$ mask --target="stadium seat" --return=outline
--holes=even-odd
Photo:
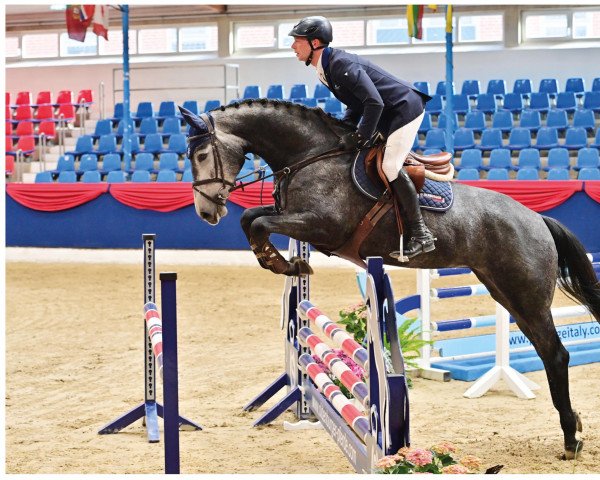
[[[18,123],[14,132],[14,137],[18,137],[28,135],[34,135],[35,133],[34,123],[29,120],[23,120]]]
[[[147,153],[151,153],[157,155],[165,151],[163,146],[162,135],[155,133],[151,133],[146,136],[143,146],[142,152]]]
[[[457,177],[458,180],[479,180],[480,178],[479,172],[477,169],[473,168],[466,168],[459,171]]]
[[[305,84],[294,84],[291,88],[290,93],[289,100],[292,101],[295,99],[307,98],[308,96],[307,85]]]
[[[177,180],[176,172],[172,170],[160,170],[157,175],[156,180],[158,182],[176,182]]]
[[[528,99],[532,91],[532,84],[530,79],[524,78],[526,79],[517,79],[514,83],[512,92],[520,95],[524,98]]]
[[[12,136],[13,134],[13,125],[11,121],[7,121],[9,120],[7,118],[5,122],[5,135],[8,136]]]
[[[35,183],[52,183],[53,181],[52,175],[50,171],[44,171],[36,173],[35,179]]]
[[[447,114],[443,113],[438,116],[437,128],[440,128],[445,130],[447,126]],[[457,128],[459,124],[458,115],[455,113],[452,114],[453,122],[454,122],[452,128],[453,131]]]
[[[269,99],[283,99],[284,97],[284,90],[283,85],[279,84],[273,84],[268,87],[266,97]]]
[[[528,129],[532,132],[536,132],[541,126],[541,119],[540,112],[535,110],[522,110],[520,118],[520,127]]]
[[[475,169],[479,170],[482,169],[483,162],[482,161],[482,154],[480,150],[476,149],[467,149],[462,152],[460,159],[460,165],[455,165],[455,169],[459,171],[463,169]]]
[[[318,105],[317,99],[313,98],[300,98],[302,99],[298,99],[294,100],[295,103],[299,103],[308,107],[312,108],[316,108]]]
[[[557,129],[559,133],[563,132],[569,127],[567,113],[565,110],[550,110],[547,115],[546,120],[546,127],[553,127]]]
[[[154,158],[153,154],[143,152],[136,155],[135,159],[135,163],[134,170],[136,171],[141,170],[151,172],[155,172],[154,165]]]
[[[515,127],[511,131],[509,135],[508,144],[506,147],[511,150],[520,150],[524,148],[529,148],[531,145],[531,134],[528,129],[519,127]]]
[[[30,91],[22,91],[17,93],[17,95],[14,106],[24,105],[28,105],[28,106],[32,104],[32,96]]]
[[[142,183],[149,182],[151,181],[151,177],[150,172],[149,172],[145,170],[135,170],[131,176],[131,181],[137,183]]]
[[[119,170],[118,171],[114,170],[116,171],[109,171],[106,177],[106,182],[109,183],[123,183],[127,181],[127,173],[123,171]]]
[[[563,110],[569,113],[571,113],[575,111],[577,107],[577,100],[575,94],[572,92],[561,92],[557,94],[556,104],[555,108],[558,110]]]
[[[12,155],[5,155],[5,177],[10,177],[13,173],[15,169],[15,157]]]
[[[581,148],[578,152],[576,163],[576,165],[572,168],[577,171],[584,168],[600,168],[600,159],[599,150],[592,148]]]
[[[159,164],[158,169],[159,171],[164,170],[168,170],[179,171],[178,159],[179,159],[178,155],[172,152],[169,152],[160,154],[159,159]]]
[[[75,107],[71,104],[60,104],[56,113],[55,118],[59,121],[64,121],[69,123],[75,121],[76,116]]]
[[[73,105],[73,92],[70,90],[61,90],[57,95],[56,100],[54,104],[55,107],[58,107],[62,105]]]
[[[325,101],[327,98],[331,98],[331,92],[327,86],[319,82],[316,82],[313,97],[314,98],[321,102],[321,101]]]
[[[8,136],[8,134],[5,138],[5,150],[8,151],[12,151],[12,149],[14,145],[12,136]]]
[[[473,131],[468,129],[462,128],[458,128],[454,134],[454,151],[460,151],[466,149],[470,149],[475,147],[475,141]]]
[[[184,100],[182,107],[190,111],[196,115],[200,114],[199,109],[198,102],[195,100],[186,100],[185,102]],[[178,109],[177,113],[177,117],[182,118],[181,114]]]
[[[94,133],[91,135],[94,141],[99,139],[101,135],[112,134],[113,132],[111,119],[101,119],[103,120],[98,120],[95,126]]]
[[[532,168],[538,170],[541,168],[541,162],[539,150],[532,148],[527,148],[519,151],[518,164],[518,169],[528,168]]]
[[[114,134],[108,134],[100,137],[98,143],[98,147],[92,152],[100,156],[102,156],[110,153],[114,153],[118,152],[116,137]]]
[[[482,135],[480,140],[480,144],[475,148],[477,148],[483,151],[487,151],[499,148],[503,148],[502,131],[495,128],[487,129],[482,131]]]
[[[341,116],[343,112],[343,107],[341,101],[336,98],[332,97],[325,100],[324,109],[325,112],[337,117]]]
[[[518,170],[512,163],[511,154],[510,150],[503,148],[499,148],[491,151],[489,162],[489,166],[482,168],[485,170],[497,169]]]
[[[595,148],[600,149],[600,129],[599,127],[596,131],[595,139],[594,140],[590,145],[590,147],[594,147]]]
[[[583,96],[583,94],[585,91],[585,82],[583,78],[579,77],[572,77],[567,79],[565,87],[565,92],[570,92],[575,94],[578,98]]]
[[[76,159],[82,155],[92,152],[94,150],[92,137],[89,135],[80,135],[77,139],[74,151],[68,151],[64,153],[74,156]]]
[[[125,122],[122,118],[122,120],[120,120],[117,127],[116,134],[115,134],[118,141],[121,141],[124,132]],[[130,130],[130,134],[138,136],[135,132],[135,124],[134,122],[131,118],[129,121]]]
[[[99,183],[101,180],[101,175],[99,171],[85,171],[81,177],[81,181],[84,183]],[[59,176],[59,182],[60,180],[60,174]]]
[[[83,155],[82,155],[81,159],[79,163],[79,168],[76,172],[80,174],[85,171],[94,170],[98,170],[98,160],[96,155],[88,153]]]
[[[32,107],[28,104],[26,105],[19,105],[16,109],[11,121],[15,124],[23,120],[32,121],[34,117]]]
[[[103,163],[102,168],[100,171],[103,175],[105,175],[112,171],[121,171],[121,158],[119,154],[113,153],[109,153],[103,157],[102,162]]]
[[[243,100],[250,99],[256,99],[261,98],[261,90],[259,85],[247,85],[244,89],[242,97]]]
[[[169,117],[164,120],[162,127],[162,131],[163,141],[167,141],[165,139],[174,134],[180,134],[182,133],[181,129],[181,125],[180,121],[178,117]]]
[[[492,94],[497,98],[502,98],[506,93],[506,84],[504,80],[500,79],[489,80],[487,87],[486,93]]]
[[[585,109],[592,110],[596,113],[600,113],[600,91],[593,91],[591,92],[586,92],[584,96],[583,107]]]
[[[174,101],[162,101],[159,106],[159,109],[157,114],[155,117],[161,124],[166,118],[177,117],[178,110]]]
[[[142,119],[139,127],[138,136],[143,140],[146,136],[146,135],[154,133],[158,133],[158,122],[156,118],[152,117],[147,117]]]
[[[433,115],[438,115],[442,112],[443,108],[442,101],[442,96],[437,94],[436,94],[431,97],[431,99],[425,103],[425,111]]]
[[[524,168],[518,170],[516,175],[516,179],[519,180],[540,180],[539,174],[538,170],[537,170],[533,168]]]
[[[548,159],[547,166],[542,169],[548,171],[552,169],[570,169],[570,164],[569,153],[567,149],[560,147],[550,149],[548,153]]]
[[[77,176],[75,172],[73,171],[63,171],[59,173],[57,181],[59,183],[76,183],[77,181]]]
[[[143,118],[154,117],[154,112],[152,103],[147,101],[143,101],[138,103],[137,109],[135,114],[131,117],[137,124],[141,122]]]
[[[427,149],[423,150],[423,155],[432,155],[437,154],[442,152],[443,151],[437,148],[429,148],[431,149]]]
[[[481,111],[487,114],[493,114],[497,110],[496,101],[494,94],[488,93],[484,93],[477,96],[476,105],[473,110]]]
[[[132,154],[136,154],[141,151],[140,145],[139,138],[137,134],[134,134],[130,136],[130,153]],[[120,149],[116,152],[123,156],[124,152],[124,146],[125,148],[124,142],[121,142]]]
[[[206,112],[217,109],[218,108],[221,106],[221,102],[218,100],[209,100],[205,103],[204,112]]]
[[[75,103],[76,103],[77,107],[82,106],[86,108],[87,108],[93,104],[93,93],[91,89],[83,89],[78,92]]]
[[[524,109],[523,100],[523,96],[518,93],[508,93],[503,97],[502,107],[498,110],[504,110],[509,111],[513,113],[519,113]]]
[[[414,87],[421,92],[430,95],[430,86],[429,82],[425,81],[418,81],[413,83]]]
[[[452,111],[460,115],[466,115],[470,110],[470,103],[468,95],[456,94],[452,96]]]
[[[436,86],[436,90],[435,93],[443,98],[446,98],[446,86],[447,82],[445,81],[439,81]],[[455,94],[455,85],[453,81],[451,85],[450,92],[451,94]]]
[[[61,155],[58,159],[56,169],[50,171],[52,175],[58,175],[62,171],[75,171],[75,161],[73,156],[69,155]]]
[[[502,132],[507,133],[511,131],[513,127],[513,115],[511,111],[505,110],[500,110],[493,114],[492,121],[492,128],[501,130]]]
[[[529,105],[529,109],[538,111],[541,113],[547,113],[550,108],[550,98],[548,92],[535,92],[531,94]]]
[[[536,139],[535,149],[540,150],[548,150],[559,147],[559,143],[558,132],[556,128],[552,127],[543,127],[539,129]]]
[[[481,133],[483,129],[484,129],[486,125],[485,120],[485,113],[478,111],[473,112],[467,112],[465,119],[464,128],[472,130],[475,133]]]
[[[565,141],[562,146],[570,150],[578,150],[587,146],[587,133],[584,127],[571,127],[566,129]]]
[[[38,138],[43,136],[48,140],[46,141],[54,142],[57,140],[57,136],[56,125],[53,121],[41,121],[38,127]]]
[[[18,138],[17,143],[14,147],[14,152],[18,152],[20,149],[24,156],[30,156],[35,152],[36,148],[35,137],[33,136],[26,135]]]
[[[590,110],[578,110],[574,112],[573,121],[573,127],[581,127],[591,132],[595,129],[595,123],[594,112]]]
[[[540,93],[546,93],[551,98],[555,98],[559,92],[559,88],[557,79],[552,78],[541,79],[538,91]]]
[[[582,168],[579,172],[578,176],[578,180],[600,180],[600,169],[596,168]]]
[[[591,91],[600,91],[600,77],[595,77],[597,78],[594,78],[592,83],[592,87]]]
[[[507,169],[501,168],[493,168],[488,172],[487,179],[496,181],[499,180],[509,180],[509,174]]]
[[[179,133],[170,136],[168,142],[167,148],[162,150],[165,152],[170,152],[174,153],[178,155],[184,155],[187,150],[187,139],[186,135]]]
[[[553,168],[551,169],[550,169],[547,176],[547,180],[552,180],[556,181],[561,180],[570,180],[570,177],[569,170],[564,168]]]
[[[185,170],[184,171],[181,180],[183,182],[192,182],[193,180],[193,176],[191,170],[192,169],[187,169]]]
[[[419,134],[426,134],[426,132],[432,128],[431,117],[430,113],[425,113],[422,121],[418,131]]]
[[[124,107],[122,102],[116,102],[114,106],[113,116],[109,118],[113,123],[114,124],[118,123],[119,122],[123,119],[124,113]]]
[[[435,128],[428,131],[425,138],[424,148],[438,148],[441,150],[445,150],[446,147],[445,142],[445,131],[439,128]]]
[[[52,105],[51,96],[51,92],[49,91],[39,91],[36,98],[35,104],[32,105],[32,107],[38,107],[41,105]]]
[[[40,122],[45,120],[49,120],[56,121],[54,110],[54,106],[47,104],[49,105],[40,105],[36,110],[33,117],[33,122]]]
[[[481,93],[480,83],[479,80],[464,80],[462,86],[460,94],[467,95],[469,99],[476,99],[477,95]]]

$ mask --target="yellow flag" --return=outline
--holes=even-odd
[[[446,33],[452,33],[452,5],[447,5],[446,8]]]

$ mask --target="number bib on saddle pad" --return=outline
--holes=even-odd
[[[436,181],[426,178],[424,185],[419,195],[419,199],[420,207],[427,210],[438,211],[446,211],[452,206],[453,200],[453,193],[450,181]],[[357,188],[365,195],[373,200],[377,200],[383,195],[385,188],[382,182],[378,179],[376,183],[373,180],[366,172],[364,158],[368,150],[363,150],[358,153],[353,162],[351,171],[353,180]]]

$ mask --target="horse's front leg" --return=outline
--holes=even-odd
[[[241,226],[248,240],[249,244],[255,255],[261,267],[270,270],[270,268],[266,263],[263,255],[262,255],[257,251],[257,247],[251,238],[250,232],[250,228],[255,219],[262,217],[277,215],[277,211],[273,205],[268,206],[260,206],[247,209],[243,212],[240,220]]]
[[[254,251],[259,261],[263,261],[267,268],[277,274],[283,274],[289,276],[313,274],[313,270],[308,263],[297,257],[287,260],[280,253],[272,244],[269,239],[270,233],[279,233],[303,241],[311,241],[316,232],[314,227],[315,221],[314,216],[310,213],[304,212],[293,214],[284,214],[255,218],[249,228],[249,238]],[[307,237],[309,231],[311,239]]]

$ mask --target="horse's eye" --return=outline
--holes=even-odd
[[[208,153],[200,153],[199,156],[198,155],[200,161],[204,160],[208,157]]]

